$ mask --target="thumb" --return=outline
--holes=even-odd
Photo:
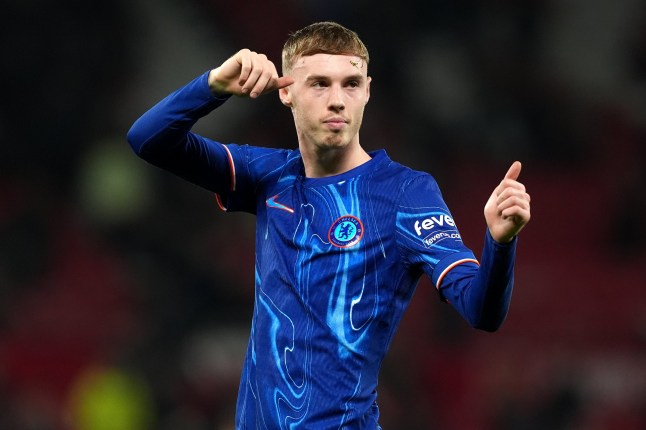
[[[522,165],[519,161],[515,161],[511,166],[505,175],[504,179],[508,179],[517,180],[519,176],[521,171]]]

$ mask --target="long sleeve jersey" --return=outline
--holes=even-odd
[[[454,218],[444,202],[439,187],[431,174],[410,169],[390,159],[384,150],[370,152],[371,160],[340,175],[321,178],[306,177],[300,150],[274,149],[234,144],[224,144],[192,132],[192,125],[228,100],[211,94],[205,73],[160,101],[133,124],[128,134],[128,142],[140,157],[215,193],[222,208],[228,212],[243,211],[256,215],[255,301],[251,331],[238,393],[236,429],[379,429],[377,399],[378,372],[397,327],[422,275],[427,275],[443,300],[449,302],[474,328],[495,331],[505,319],[511,299],[516,239],[507,245],[495,242],[486,230],[480,262],[464,244]]]

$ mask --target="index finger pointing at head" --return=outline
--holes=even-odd
[[[288,76],[282,76],[284,77],[280,77],[276,78],[276,84],[278,89],[286,87],[294,83],[294,79]]]

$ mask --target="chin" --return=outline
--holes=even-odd
[[[323,149],[340,149],[345,148],[349,146],[349,142],[344,140],[336,139],[334,140],[327,140],[320,144],[319,147]]]
[[[349,146],[351,139],[347,138],[347,137],[343,132],[338,134],[334,134],[326,137],[322,142],[322,146],[326,146],[332,148],[341,148]]]

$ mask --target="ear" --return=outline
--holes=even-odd
[[[292,107],[291,95],[289,89],[289,87],[283,87],[285,88],[280,88],[278,91],[280,100],[284,105],[288,107]]]
[[[372,78],[369,76],[367,77],[366,94],[366,99],[365,103],[367,104],[370,98],[370,86]]]

